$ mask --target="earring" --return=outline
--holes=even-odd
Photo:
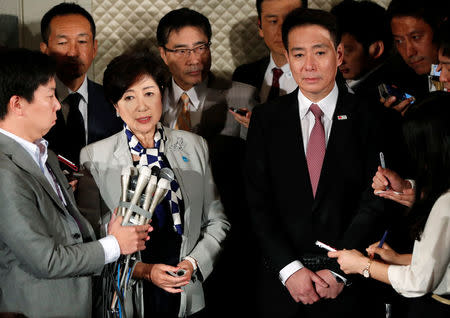
[[[120,115],[118,111],[116,111],[116,117],[120,117]]]

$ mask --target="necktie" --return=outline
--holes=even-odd
[[[84,125],[84,121],[81,113],[79,109],[79,103],[82,96],[78,93],[72,93],[64,100],[69,106],[69,111],[67,119],[68,140],[66,142],[70,144],[70,149],[67,155],[69,160],[70,160],[78,164],[80,151],[82,147],[86,146],[86,138]]]
[[[189,107],[189,97],[185,92],[181,95],[180,100],[182,104],[182,108],[179,114],[175,128],[181,130],[191,131],[191,123]]]
[[[280,94],[280,87],[279,80],[283,72],[281,69],[274,67],[272,70],[273,74],[272,85],[268,96],[267,101],[269,101],[279,96]]]
[[[321,172],[323,162],[325,154],[325,134],[323,125],[321,119],[323,112],[317,104],[311,104],[310,110],[313,114],[315,118],[315,123],[311,132],[308,143],[306,155],[308,168],[314,197],[315,197],[318,184]]]

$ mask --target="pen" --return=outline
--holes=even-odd
[[[321,248],[325,249],[329,251],[335,252],[336,250],[336,249],[326,244],[319,241],[316,241],[315,244],[316,245]]]
[[[389,230],[385,230],[385,231],[378,245],[378,248],[382,248],[383,245],[385,241],[388,231]],[[373,253],[370,257],[371,261],[374,258],[374,254]]]
[[[383,245],[385,241],[388,231],[389,230],[386,230],[383,235],[382,238],[379,243],[378,247],[381,248]]]
[[[386,166],[383,152],[380,152],[379,154],[381,167],[384,169],[386,169]],[[390,185],[386,186],[386,190],[388,190],[391,188],[388,186]]]

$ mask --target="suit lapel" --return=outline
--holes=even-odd
[[[312,201],[313,197],[310,181],[303,141],[301,124],[298,101],[298,87],[295,91],[277,100],[287,105],[281,105],[280,113],[282,113],[282,117],[278,121],[278,128],[282,133],[282,137],[276,142],[277,144],[273,151],[280,151],[277,149],[290,149],[290,152],[283,159],[280,163],[280,167],[289,168],[289,180],[291,180],[289,186],[294,189],[292,195],[296,196],[300,190],[304,198]],[[303,185],[303,189],[299,188],[301,183]],[[305,206],[307,206],[308,202],[305,202]]]
[[[260,60],[260,63],[258,63],[257,72],[257,74],[255,74],[255,78],[257,79],[257,87],[258,91],[260,90],[264,81],[265,74],[268,66],[270,62],[270,57],[268,56]]]
[[[114,149],[113,156],[120,166],[131,166],[133,165],[133,161],[129,147],[126,135],[125,133],[122,133],[117,135],[117,142]]]
[[[50,151],[47,162],[58,183],[59,184],[67,205],[65,209],[76,221],[79,228],[84,238],[95,239],[95,234],[92,228],[88,222],[81,214],[78,209],[71,187],[68,183],[67,179],[64,175],[59,167],[58,161],[55,155]]]
[[[11,158],[12,161],[19,167],[31,175],[36,179],[51,198],[54,202],[61,210],[66,211],[66,210],[62,202],[39,167],[26,150],[22,146],[12,139],[0,133],[0,149]]]

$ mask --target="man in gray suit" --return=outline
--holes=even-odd
[[[55,96],[55,67],[52,59],[44,54],[23,49],[0,52],[0,252],[0,312],[20,312],[30,317],[90,317],[92,312],[91,276],[100,272],[105,264],[113,262],[122,254],[130,254],[143,249],[151,226],[121,227],[121,217],[113,219],[108,226],[108,236],[97,241],[91,226],[77,209],[71,188],[59,167],[57,158],[51,151],[47,152],[47,142],[42,138],[55,123],[57,110],[61,107]]]
[[[255,98],[256,88],[243,83],[226,81],[215,77],[210,70],[211,66],[211,54],[210,49],[212,32],[209,20],[199,12],[186,8],[171,11],[160,20],[157,30],[157,38],[161,57],[167,66],[172,76],[164,92],[163,101],[163,124],[171,128],[190,131],[200,135],[209,141],[219,134],[227,136],[241,137],[245,138],[246,130],[237,123],[228,111],[228,107],[239,108],[246,107],[251,109],[256,102]]]

